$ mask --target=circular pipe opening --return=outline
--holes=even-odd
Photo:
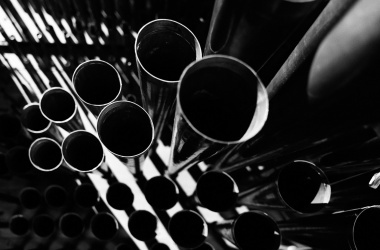
[[[171,180],[163,176],[157,176],[148,180],[145,186],[144,191],[145,197],[148,203],[153,207],[160,210],[166,210],[171,208],[178,202],[179,196],[179,192],[177,187],[175,183]]]

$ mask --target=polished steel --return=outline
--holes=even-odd
[[[43,137],[50,137],[60,142],[63,140],[62,136],[57,128],[55,124],[54,124],[43,116],[39,107],[39,103],[29,103],[23,107],[20,118],[21,122],[28,132],[32,135]]]
[[[72,93],[60,87],[53,87],[48,89],[43,93],[39,103],[41,112],[44,117],[69,132],[80,129],[84,129],[84,126],[79,115],[78,106],[74,97]]]
[[[259,185],[255,185],[251,188],[239,193],[237,204],[246,206],[252,209],[276,209],[284,211],[290,211],[302,214],[311,214],[320,211],[327,206],[330,201],[331,195],[331,186],[328,179],[323,170],[311,162],[300,160],[296,160],[279,169],[272,177],[269,177],[265,183]]]
[[[242,213],[233,219],[220,222],[217,222],[215,228],[220,235],[235,245],[239,249],[243,250],[256,249],[254,248],[265,250],[278,250],[280,246],[282,238],[280,229],[275,220],[270,215],[263,211],[259,210],[252,210],[247,212]]]
[[[92,60],[88,60],[80,64],[75,70],[72,77],[72,83],[75,93],[90,111],[93,115],[98,116],[102,109],[111,103],[122,99],[122,87],[123,89],[121,78],[116,68],[109,63],[102,60],[94,59]]]
[[[354,209],[344,210],[333,213],[323,214],[319,214],[302,218],[294,218],[284,221],[278,223],[280,229],[284,239],[298,242],[304,245],[313,245],[313,248],[322,249],[349,249],[356,250],[375,249],[379,247],[378,235],[380,216],[380,208],[377,204],[372,206],[358,207]]]
[[[169,233],[174,241],[177,245],[184,248],[188,248],[192,249],[201,246],[205,241],[208,234],[208,225],[202,216],[198,213],[192,210],[182,210],[175,213],[171,218],[169,222],[168,229]]]
[[[102,144],[122,162],[126,165],[133,174],[140,173],[142,165],[153,142],[155,131],[151,118],[148,114],[142,107],[135,103],[127,101],[117,101],[110,104],[102,110],[97,119],[97,133]]]
[[[61,150],[61,145],[56,141],[50,138],[46,137],[42,137],[35,140],[30,146],[28,152],[29,158],[31,163],[34,167],[40,171],[47,172],[53,171],[57,169],[64,163],[64,159]]]
[[[182,170],[219,153],[230,146],[244,142],[252,138],[262,129],[268,116],[269,106],[266,90],[256,73],[245,63],[233,57],[222,55],[210,55],[190,64],[182,73],[177,93],[176,111],[171,146],[171,152],[168,173],[174,174]],[[241,115],[246,122],[241,124],[225,114],[228,110],[230,115]],[[233,138],[224,139],[233,132],[229,128],[243,132]],[[224,129],[220,139],[208,133]],[[218,113],[217,118],[223,122],[217,124],[214,120],[209,119]],[[196,115],[202,113],[203,117],[199,121]],[[199,108],[201,99],[205,105]],[[208,130],[207,134],[203,132],[198,128],[203,127],[203,131]],[[227,74],[230,81],[224,79]],[[237,88],[236,81],[241,81]],[[223,85],[218,83],[227,81]],[[241,107],[236,108],[238,102]],[[183,110],[186,103],[187,110]],[[242,109],[249,110],[245,113]],[[241,100],[247,100],[242,104]],[[193,125],[196,121],[197,126]]]
[[[168,79],[163,76],[159,76],[152,72],[147,67],[146,63],[152,64],[156,68],[160,68],[164,71],[169,71],[177,65],[181,64],[182,57],[181,50],[178,50],[178,42],[171,39],[167,34],[180,38],[181,43],[186,43],[189,48],[193,50],[192,56],[179,71],[184,69],[192,60],[199,60],[202,56],[202,50],[198,41],[194,34],[186,27],[182,24],[176,21],[168,19],[157,19],[145,24],[138,32],[134,47],[142,97],[144,107],[152,118],[156,133],[155,138],[158,139],[161,133],[164,123],[172,123],[172,121],[167,120],[175,100],[177,88],[180,77],[180,71],[175,78]],[[142,61],[142,58],[161,50],[166,49],[166,55],[162,54],[160,60],[154,61]],[[167,61],[170,53],[177,53],[177,61]],[[158,35],[160,36],[152,38],[151,35]],[[144,42],[148,45],[141,46]]]
[[[65,162],[73,171],[81,172],[83,173],[88,172],[92,172],[98,169],[105,161],[105,156],[102,145],[98,137],[94,134],[85,130],[77,130],[72,132],[64,138],[61,146],[61,150],[63,158]]]

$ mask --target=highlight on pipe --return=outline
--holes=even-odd
[[[28,153],[30,161],[34,167],[40,171],[47,172],[53,171],[59,168],[62,164],[64,160],[61,151],[61,147],[59,143],[54,140],[46,137],[42,137],[37,139],[30,145]]]

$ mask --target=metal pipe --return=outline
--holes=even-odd
[[[278,209],[284,211],[292,211],[301,214],[308,214],[317,212],[324,208],[329,203],[331,196],[331,186],[326,175],[321,169],[311,162],[301,160],[297,160],[284,166],[273,176],[267,179],[266,183],[252,187],[252,188],[239,193],[237,204],[246,206],[253,209],[260,209],[269,208]]]
[[[103,241],[108,241],[113,239],[116,235],[118,233],[119,227],[118,221],[116,219],[113,215],[107,212],[100,212],[102,213],[95,214],[92,218],[90,222],[90,229],[92,233],[98,240]]]
[[[134,195],[131,189],[124,183],[117,182],[110,184],[110,185],[107,190],[106,195],[106,199],[109,205],[115,209],[120,210],[124,210],[128,212],[129,215],[131,210],[132,212],[134,209],[133,207]]]
[[[130,232],[132,236],[141,241],[147,241],[151,240],[156,237],[157,223],[157,219],[153,214],[148,211],[144,210],[136,210],[130,215],[128,223],[128,227]]]
[[[182,210],[175,213],[171,218],[169,222],[168,229],[170,235],[175,243],[181,247],[186,248],[195,248],[201,246],[205,241],[208,234],[208,226],[203,217],[196,212],[192,210]]]
[[[75,92],[78,97],[95,116],[98,116],[101,110],[106,106],[111,103],[122,99],[122,84],[120,76],[117,70],[112,65],[105,61],[101,60],[89,60],[80,64],[75,70],[72,77],[72,84]]]
[[[39,190],[33,187],[24,187],[19,193],[19,200],[22,207],[26,209],[34,210],[40,207],[42,203],[42,196]]]
[[[74,203],[80,207],[88,209],[94,206],[99,202],[100,198],[98,191],[94,185],[89,183],[81,183],[83,184],[79,185],[75,188],[73,196],[74,196]]]
[[[54,88],[47,89],[42,95],[40,102],[40,109],[43,116],[57,125],[69,132],[80,129],[85,129],[79,115],[78,110],[78,106],[74,97],[70,92],[60,87],[52,87]]]
[[[36,236],[46,239],[53,235],[56,230],[54,221],[52,217],[46,214],[39,214],[34,217],[32,221],[32,230]]]
[[[35,210],[41,206],[42,202],[41,195],[39,191],[36,188],[32,187],[25,187],[20,190],[20,191],[17,195],[17,196],[7,193],[0,193],[0,200],[3,202],[14,204],[18,206],[21,206],[22,209],[31,210]]]
[[[102,145],[99,139],[93,134],[85,130],[76,130],[67,135],[64,139],[61,146],[61,153],[64,159],[67,164],[72,170],[85,173],[86,172],[92,172],[96,170],[101,167],[105,160],[105,156]]]
[[[148,249],[151,250],[170,250],[170,249],[166,244],[162,243],[157,243],[153,245]]]
[[[153,142],[155,132],[153,124],[151,119],[147,112],[140,106],[132,102],[126,101],[117,101],[110,104],[102,110],[97,119],[97,132],[100,140],[104,146],[122,162],[127,166],[131,173],[135,174],[141,171],[142,164]]]
[[[156,19],[144,25],[138,32],[134,47],[139,78],[143,105],[152,118],[156,133],[155,140],[159,138],[165,122],[167,122],[168,115],[176,97],[177,86],[182,72],[188,64],[203,57],[199,42],[193,33],[186,27],[180,23],[167,19]]]
[[[30,229],[30,223],[28,219],[26,218],[21,214],[16,214],[11,217],[9,223],[9,228],[12,233],[18,236],[24,236],[29,233]]]
[[[253,210],[240,214],[237,218],[230,220],[216,223],[215,227],[219,234],[242,250],[247,250],[255,248],[265,250],[278,250],[282,239],[280,230],[275,220],[266,213],[259,210]]]
[[[7,176],[10,172],[10,171],[7,166],[6,163],[6,156],[5,152],[0,152],[0,176],[5,177],[3,176]]]
[[[334,182],[331,182],[331,198],[324,210],[329,212],[333,212],[352,209],[359,207],[362,207],[380,204],[379,195],[379,189],[371,186],[371,180],[373,176],[379,172],[379,168],[378,163],[368,170],[367,170],[365,165],[358,165],[350,167],[330,168],[324,170],[327,176],[331,175],[336,176]]]
[[[44,198],[47,205],[54,209],[61,209],[68,205],[69,201],[68,193],[66,189],[62,186],[53,184],[46,187],[44,191]]]
[[[214,171],[212,170],[204,172],[198,180],[197,179],[196,189],[193,195],[196,202],[202,206],[210,210],[215,212],[219,212],[226,211],[233,208],[236,204],[239,192],[238,186],[233,178],[228,174],[222,171]]]
[[[359,207],[354,209],[341,211],[329,214],[319,214],[302,218],[295,218],[284,221],[278,222],[281,233],[284,239],[292,241],[317,249],[351,249],[360,250],[376,248],[380,247],[377,234],[379,230],[380,210],[380,206],[370,206],[366,207]]]
[[[146,183],[143,190],[146,199],[149,204],[154,208],[160,210],[167,210],[171,208],[178,202],[179,196],[179,191],[177,185],[170,179],[164,176],[156,176],[149,179]]]
[[[1,235],[5,238],[10,237],[12,238],[17,237],[22,237],[27,235],[30,231],[30,223],[28,219],[22,214],[16,214],[11,216],[7,222],[0,222],[0,229],[2,229]]]
[[[21,115],[21,122],[23,126],[27,129],[27,131],[33,135],[41,137],[50,137],[60,142],[63,140],[62,136],[54,124],[43,116],[39,107],[39,103],[29,103],[22,108]]]
[[[53,171],[59,168],[63,163],[64,159],[61,151],[61,147],[58,142],[50,138],[44,137],[37,139],[30,145],[28,153],[30,161],[34,167],[40,171],[47,172]]]
[[[0,145],[7,148],[11,148],[17,146],[27,146],[31,143],[32,138],[29,132],[23,127],[20,119],[17,115],[10,113],[0,113]]]
[[[222,55],[210,55],[190,64],[182,73],[177,93],[176,113],[173,130],[169,168],[169,174],[173,174],[219,153],[224,149],[251,139],[261,130],[267,120],[269,104],[265,88],[256,74],[247,64],[233,57]]]
[[[61,233],[66,237],[71,239],[75,239],[80,237],[84,232],[85,228],[85,225],[83,220],[80,216],[79,214],[71,212],[67,213],[66,213],[61,216],[58,223],[58,227]]]

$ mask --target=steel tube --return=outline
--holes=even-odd
[[[69,132],[80,129],[85,129],[79,115],[78,110],[78,106],[74,97],[70,92],[60,87],[53,87],[46,90],[42,95],[40,102],[40,110],[44,117]]]
[[[121,100],[122,96],[122,85],[121,78],[117,70],[108,62],[101,60],[87,60],[79,65],[75,70],[72,77],[72,83],[75,93],[90,111],[93,115],[98,116],[101,110],[109,104],[115,101]]]
[[[186,27],[180,23],[169,19],[156,19],[144,25],[138,32],[134,47],[136,57],[136,61],[140,82],[140,86],[143,104],[144,108],[152,118],[156,133],[155,139],[159,139],[164,123],[172,121],[167,121],[168,115],[176,97],[177,86],[182,72],[188,64],[202,57],[202,51],[199,42],[193,33]]]
[[[182,73],[177,93],[177,101],[175,118],[173,130],[169,168],[169,174],[174,174],[183,169],[217,154],[230,146],[244,142],[254,137],[263,127],[267,119],[269,106],[265,88],[256,74],[247,64],[233,57],[222,55],[210,55],[190,64]]]
[[[153,124],[151,119],[147,112],[140,106],[132,102],[126,101],[116,101],[104,108],[99,115],[97,122],[97,132],[100,140],[104,146],[129,168],[130,172],[134,174],[139,173],[146,156],[153,142],[155,132]]]

